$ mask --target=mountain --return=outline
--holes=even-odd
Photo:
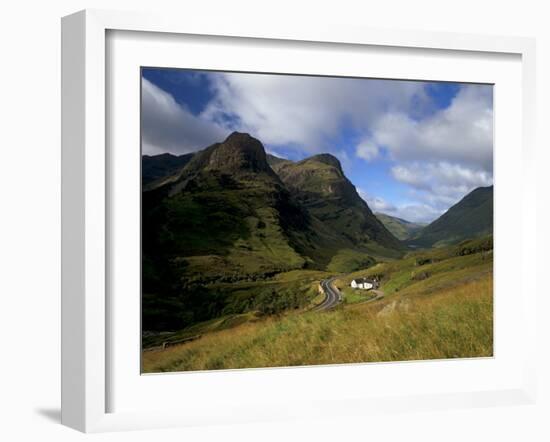
[[[477,188],[468,194],[440,217],[420,231],[418,236],[409,240],[407,244],[417,247],[425,247],[440,246],[450,244],[457,243],[463,240],[493,233],[493,186]]]
[[[143,190],[143,207],[144,257],[162,256],[171,261],[177,258],[186,267],[184,274],[209,275],[213,278],[230,274],[237,277],[274,272],[306,267],[324,269],[341,250],[349,257],[351,250],[363,253],[398,255],[403,247],[379,222],[344,175],[338,160],[329,154],[318,155],[298,163],[280,159],[277,174],[268,163],[277,157],[268,158],[260,141],[247,134],[234,132],[224,142],[214,144],[192,156],[185,166],[173,175],[161,178]]]
[[[183,169],[175,175],[164,179],[162,184],[143,193],[143,231],[147,233],[142,240],[144,257],[154,259],[162,256],[164,261],[178,261],[182,274],[216,278],[229,275],[244,276],[304,267],[308,259],[300,254],[290,242],[296,232],[307,232],[311,229],[308,214],[292,201],[290,194],[268,164],[264,149],[260,142],[246,134],[233,133],[222,143],[217,143],[195,154]]]
[[[178,156],[167,153],[152,156],[148,155],[142,155],[142,184],[145,186],[150,184],[160,179],[174,174],[179,170],[180,170],[190,161],[194,154],[193,153],[185,154]]]
[[[403,246],[379,222],[344,175],[337,159],[329,155],[320,155],[299,163],[284,160],[277,162],[279,174],[275,172],[261,142],[247,134],[234,132],[223,142],[214,144],[194,154],[184,167],[145,186],[142,193],[142,273],[144,330],[166,330],[175,329],[223,315],[246,312],[257,308],[258,296],[271,299],[274,286],[267,282],[262,296],[250,289],[250,285],[292,270],[327,270],[335,273],[368,267],[374,263],[373,256],[401,256]],[[292,306],[301,298],[293,288],[285,297]],[[307,284],[305,290],[316,290]]]
[[[422,223],[416,223],[412,222],[396,217],[381,213],[375,213],[375,215],[394,236],[401,240],[405,240],[417,236],[421,229],[425,227],[428,224]]]
[[[374,254],[400,250],[403,246],[384,226],[371,211],[367,204],[359,195],[353,184],[347,179],[337,158],[329,154],[319,154],[296,163],[288,161],[279,161],[272,166],[275,171],[301,206],[330,229],[342,236],[342,243],[351,248],[361,249],[370,251]]]

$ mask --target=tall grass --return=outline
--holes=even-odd
[[[161,351],[144,352],[142,361],[144,372],[223,369],[385,361],[394,361],[493,356],[493,330],[492,275],[486,273],[473,281],[465,282],[427,294],[413,293],[409,296],[396,295],[387,300],[371,304],[351,306],[330,312],[313,312],[268,319],[209,334],[196,341]]]

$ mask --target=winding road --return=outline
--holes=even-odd
[[[333,285],[332,284],[338,277],[333,277],[328,279],[322,280],[320,283],[322,290],[325,295],[325,298],[322,303],[313,308],[313,310],[318,311],[324,311],[332,309],[343,301],[343,298],[340,290]],[[378,289],[373,289],[369,291],[375,294],[375,296],[367,300],[360,302],[363,304],[372,302],[377,301],[385,297],[384,292]]]
[[[321,287],[325,295],[325,300],[314,309],[319,311],[324,310],[328,310],[334,307],[339,304],[342,300],[342,296],[339,290],[335,287],[332,284],[336,277],[332,277],[321,281]]]

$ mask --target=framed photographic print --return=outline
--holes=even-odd
[[[248,23],[214,24],[124,13],[85,11],[63,19],[63,423],[84,431],[240,422],[430,408],[476,406],[531,402],[535,391],[533,350],[535,281],[525,258],[535,246],[530,168],[533,152],[534,43],[529,39],[360,29],[261,27]]]

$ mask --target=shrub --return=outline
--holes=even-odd
[[[469,240],[461,242],[458,246],[457,255],[460,256],[464,256],[481,252],[485,252],[493,250],[493,237],[491,237],[474,240]]]

